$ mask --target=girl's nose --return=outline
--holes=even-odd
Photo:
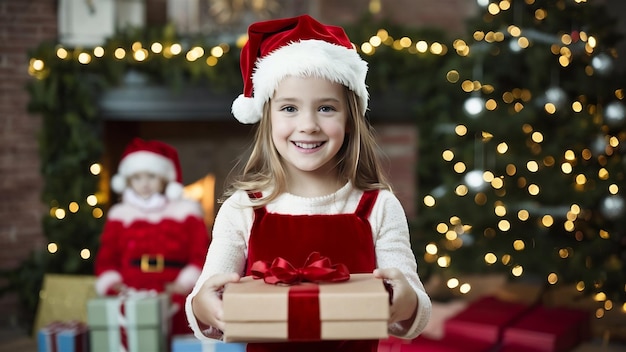
[[[299,127],[301,132],[308,133],[320,132],[320,129],[315,113],[311,112],[306,112],[301,115],[300,123]]]

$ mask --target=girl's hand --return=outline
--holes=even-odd
[[[392,323],[403,321],[415,318],[418,302],[417,296],[415,292],[408,282],[406,278],[402,272],[396,268],[385,268],[383,269],[376,269],[373,273],[376,278],[380,278],[386,281],[391,287],[393,291],[392,298],[392,303],[390,309],[390,317],[389,322]]]
[[[233,273],[227,274],[217,274],[206,280],[197,294],[192,300],[192,309],[195,316],[202,324],[216,328],[223,331],[225,326],[223,319],[223,306],[221,296],[225,285],[232,282],[238,282],[240,278],[239,274]]]

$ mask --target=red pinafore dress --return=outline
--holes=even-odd
[[[282,257],[296,267],[302,267],[310,254],[315,251],[330,259],[332,263],[344,263],[351,273],[370,273],[377,267],[372,232],[368,219],[378,194],[378,190],[364,192],[354,213],[330,215],[297,215],[279,214],[267,212],[265,207],[255,209],[255,217],[250,236],[249,243],[246,275],[250,275],[250,268],[254,262],[261,260],[270,262],[277,257]],[[281,343],[248,343],[247,352],[285,352],[289,351],[308,352],[376,352],[379,340],[352,340],[350,341],[289,342]]]

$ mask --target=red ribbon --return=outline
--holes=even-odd
[[[284,284],[291,285],[303,282],[340,282],[349,280],[350,276],[348,268],[343,264],[331,264],[330,259],[321,255],[318,251],[310,254],[302,268],[296,268],[284,258],[278,257],[273,260],[271,264],[267,261],[255,261],[251,267],[252,276],[256,279],[264,279],[264,282],[270,284]]]

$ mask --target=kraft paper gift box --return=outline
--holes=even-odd
[[[486,296],[478,299],[471,303],[463,310],[449,319],[444,324],[444,339],[453,338],[472,339],[495,344],[501,340],[502,333],[506,327],[510,325],[530,309],[530,306],[524,303],[512,302],[501,300],[493,296]]]
[[[170,301],[169,295],[143,292],[138,292],[128,296],[110,297],[100,297],[89,300],[87,304],[88,323],[90,331],[91,352],[117,352],[125,350],[129,352],[163,352],[168,350],[169,318],[168,312]]]
[[[224,319],[226,326],[224,333],[224,340],[230,342],[310,341],[330,340],[379,339],[388,337],[389,295],[381,279],[374,278],[373,274],[352,274],[348,281],[332,283],[302,283],[290,286],[266,284],[262,279],[254,279],[250,276],[242,278],[240,282],[227,285],[223,294]]]
[[[246,352],[246,343],[227,343],[223,341],[214,339],[201,340],[192,335],[174,335],[172,338],[172,347],[171,352]]]
[[[49,324],[38,330],[37,337],[38,352],[89,352],[89,344],[88,329],[86,323],[75,321],[64,322],[58,321]]]
[[[502,345],[511,349],[542,352],[561,352],[568,351],[590,337],[590,325],[591,317],[588,312],[581,310],[566,308],[553,308],[542,306],[537,306],[504,331]]]

